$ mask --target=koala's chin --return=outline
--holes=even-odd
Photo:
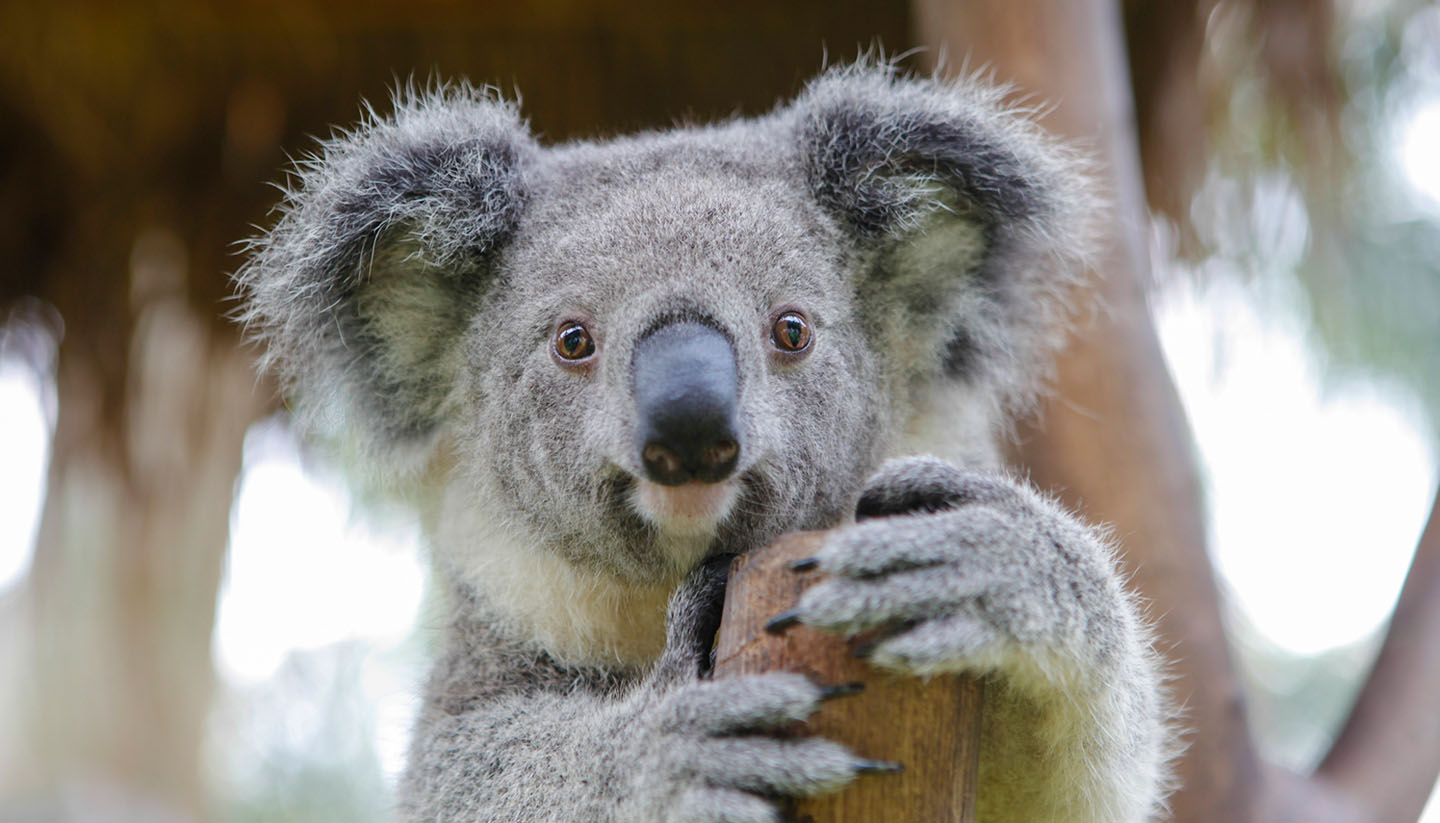
[[[731,513],[740,497],[740,483],[733,479],[718,483],[689,482],[678,486],[667,486],[642,479],[633,486],[632,503],[634,510],[662,536],[682,540],[709,539],[715,536],[719,528]]]

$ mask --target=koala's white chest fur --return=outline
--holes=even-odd
[[[608,666],[634,670],[651,663],[663,649],[665,608],[679,581],[679,576],[665,576],[651,582],[625,581],[603,571],[580,567],[550,551],[516,518],[467,500],[466,504],[446,506],[430,529],[440,561],[480,595],[488,610],[507,635],[525,639],[567,665]],[[678,540],[674,547],[676,565],[695,563],[705,550],[707,540]]]

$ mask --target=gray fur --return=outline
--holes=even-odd
[[[417,504],[455,603],[446,649],[431,679],[402,792],[402,816],[415,821],[774,821],[779,799],[834,790],[864,765],[831,741],[778,739],[773,732],[815,710],[820,686],[788,674],[712,681],[707,672],[723,559],[795,529],[834,527],[859,514],[818,556],[823,581],[799,604],[801,620],[840,633],[896,625],[873,650],[874,663],[907,674],[977,671],[993,681],[982,752],[981,821],[1140,821],[1159,808],[1169,744],[1157,664],[1136,606],[1120,585],[1107,541],[1050,502],[996,472],[995,440],[1040,387],[1084,248],[1091,203],[1080,163],[980,84],[901,78],[891,67],[862,64],[823,74],[795,101],[761,118],[540,149],[510,104],[465,87],[401,95],[394,113],[334,138],[298,169],[276,224],[239,274],[247,323],[316,435],[355,444],[359,466]],[[674,320],[717,328],[735,349],[740,450],[738,474],[704,493],[696,520],[677,515],[684,498],[647,482],[638,455],[630,362],[637,339]],[[766,324],[788,306],[807,314],[815,340],[805,357],[777,357]],[[549,348],[558,324],[584,321],[598,345],[593,362],[562,369]],[[885,462],[914,447],[945,456]]]

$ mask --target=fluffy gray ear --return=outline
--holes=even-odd
[[[944,373],[985,384],[1011,412],[1030,399],[1060,338],[1070,286],[1080,277],[1091,233],[1088,224],[1096,205],[1083,160],[1048,136],[1023,113],[1004,107],[999,89],[970,80],[951,82],[903,77],[891,66],[862,64],[833,70],[814,81],[788,111],[812,194],[853,239],[857,251],[856,290],[878,350],[891,354],[907,372]]]
[[[483,90],[463,86],[397,93],[392,116],[370,114],[357,129],[323,142],[316,154],[296,165],[273,229],[250,242],[251,257],[236,275],[243,305],[241,320],[264,348],[262,365],[280,376],[305,426],[323,437],[340,437],[346,448],[360,448],[372,467],[385,471],[399,468],[395,460],[423,456],[454,401],[464,327],[487,285],[492,253],[513,233],[526,202],[525,167],[536,147],[514,107]]]

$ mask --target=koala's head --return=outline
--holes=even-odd
[[[797,100],[761,118],[594,143],[539,147],[511,104],[465,88],[401,96],[394,112],[331,141],[299,169],[276,224],[239,274],[248,322],[311,427],[354,443],[372,473],[402,480],[420,467],[443,489],[442,520],[476,511],[552,555],[632,581],[673,579],[709,550],[741,550],[786,530],[831,525],[852,508],[863,479],[896,444],[926,387],[949,382],[954,426],[991,419],[1028,398],[1048,353],[1088,202],[1072,158],[979,87],[900,78],[886,66],[837,69],[815,80]]]

